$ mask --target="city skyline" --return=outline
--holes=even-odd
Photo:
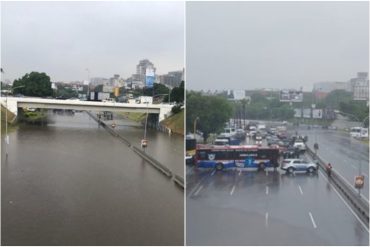
[[[1,2],[2,24],[1,62],[4,70],[3,79],[13,81],[32,71],[45,72],[50,76],[52,81],[79,81],[86,80],[88,76],[87,69],[90,77],[109,77],[117,73],[123,78],[129,78],[135,73],[137,62],[147,58],[155,64],[158,75],[164,74],[184,68],[184,3],[177,2],[35,2]]]

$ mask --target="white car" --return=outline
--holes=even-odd
[[[302,159],[284,159],[282,165],[281,164],[281,169],[286,171],[290,173],[292,173],[296,171],[305,171],[311,173],[316,172],[318,169],[318,165],[314,163],[312,163]]]
[[[305,151],[306,149],[305,143],[302,141],[296,141],[293,145],[294,148],[297,148],[301,151]]]

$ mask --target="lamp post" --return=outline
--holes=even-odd
[[[6,135],[5,139],[6,143],[5,150],[6,148],[6,158],[8,155],[8,147],[9,143],[8,128],[8,121],[7,117],[8,109],[7,101],[8,95],[8,91],[6,94],[6,99],[5,103],[6,101],[5,117],[5,121]],[[26,87],[24,86],[19,86],[12,88],[11,91],[11,93],[14,89]]]
[[[146,136],[147,132],[147,128],[148,112],[148,106],[149,102],[147,102],[147,111],[145,123],[144,136],[144,137],[141,142],[141,146],[144,150],[145,152],[145,148],[147,147],[147,141]]]
[[[199,119],[199,117],[196,117],[195,121],[194,119],[194,133],[193,131],[194,135],[194,139],[196,139],[196,124]]]

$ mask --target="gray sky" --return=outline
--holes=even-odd
[[[108,78],[117,73],[126,78],[136,72],[136,66],[141,59],[147,58],[155,64],[158,74],[163,74],[175,70],[181,70],[184,66],[184,3],[179,2],[37,2],[1,2],[1,65],[5,70],[4,78],[12,80],[32,71],[46,72],[54,81],[87,80],[87,68],[89,68],[91,77],[100,76]]]
[[[356,72],[369,70],[369,6],[367,2],[197,2],[186,2],[186,66],[187,70],[186,79],[187,88],[195,90],[206,89],[239,89],[270,88],[298,88],[302,86],[305,91],[312,90],[313,83],[321,81],[347,81],[351,78],[356,77]]]

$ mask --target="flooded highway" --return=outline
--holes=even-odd
[[[146,152],[171,170],[176,174],[184,178],[184,137],[176,134],[169,135],[169,134],[158,131],[148,128],[147,133],[148,147],[146,148]],[[123,117],[118,114],[114,114],[114,121],[105,121],[106,123],[110,123],[114,122],[117,126],[115,127],[115,131],[132,143],[131,144],[135,146],[140,147],[140,143],[143,138],[144,134],[144,130],[140,123],[135,123]],[[131,126],[133,125],[137,127]]]
[[[3,245],[183,245],[184,211],[183,190],[136,154],[124,144],[101,127],[84,112],[70,116],[48,113],[53,122],[45,126],[22,126],[10,135],[9,155],[7,159],[2,155],[2,230],[1,239]],[[6,151],[2,142],[2,154]],[[165,145],[162,150],[166,152]]]

